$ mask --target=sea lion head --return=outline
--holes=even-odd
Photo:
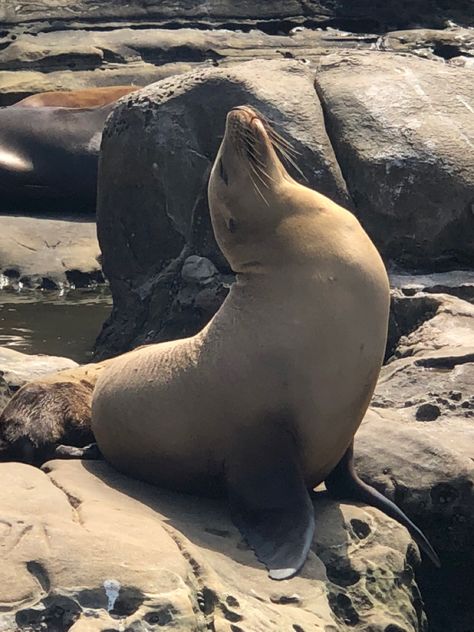
[[[266,245],[284,216],[291,214],[291,187],[299,186],[289,175],[279,157],[278,152],[291,161],[291,146],[270,125],[263,115],[253,108],[246,105],[233,108],[227,115],[225,133],[211,172],[208,190],[209,205],[215,238],[235,273],[248,272],[265,266]]]

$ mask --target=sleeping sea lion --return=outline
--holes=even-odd
[[[101,107],[76,109],[70,108],[40,107],[27,109],[7,107],[0,109],[0,201],[3,207],[23,207],[28,201],[41,199],[56,200],[69,200],[67,208],[73,203],[86,203],[95,208],[99,148],[105,119],[114,107],[113,103]]]
[[[43,376],[22,386],[13,396],[0,414],[0,461],[8,461],[15,460],[38,465],[54,457],[90,457],[96,454],[94,449],[86,449],[94,440],[91,430],[91,409],[92,393],[99,374],[111,360],[79,366]]]

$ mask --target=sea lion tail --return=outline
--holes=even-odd
[[[351,444],[344,456],[325,481],[326,488],[333,497],[353,499],[367,504],[377,508],[406,527],[409,532],[422,550],[437,568],[441,566],[438,555],[424,534],[408,517],[398,506],[374,488],[360,479],[355,470],[353,460],[353,445]]]

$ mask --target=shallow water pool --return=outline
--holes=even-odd
[[[16,291],[4,290],[0,292],[0,346],[5,346],[26,353],[55,355],[69,357],[80,363],[91,361],[93,345],[103,323],[110,313],[112,304],[112,299],[108,288],[72,290],[63,293],[50,291]]]

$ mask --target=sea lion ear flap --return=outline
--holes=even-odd
[[[299,467],[294,443],[290,434],[279,425],[270,424],[265,428],[256,429],[254,425],[244,436],[240,435],[238,445],[233,444],[232,451],[225,463],[225,474],[232,519],[258,558],[268,569],[270,578],[280,580],[290,578],[298,572],[306,560],[313,538],[315,525],[313,507]]]

